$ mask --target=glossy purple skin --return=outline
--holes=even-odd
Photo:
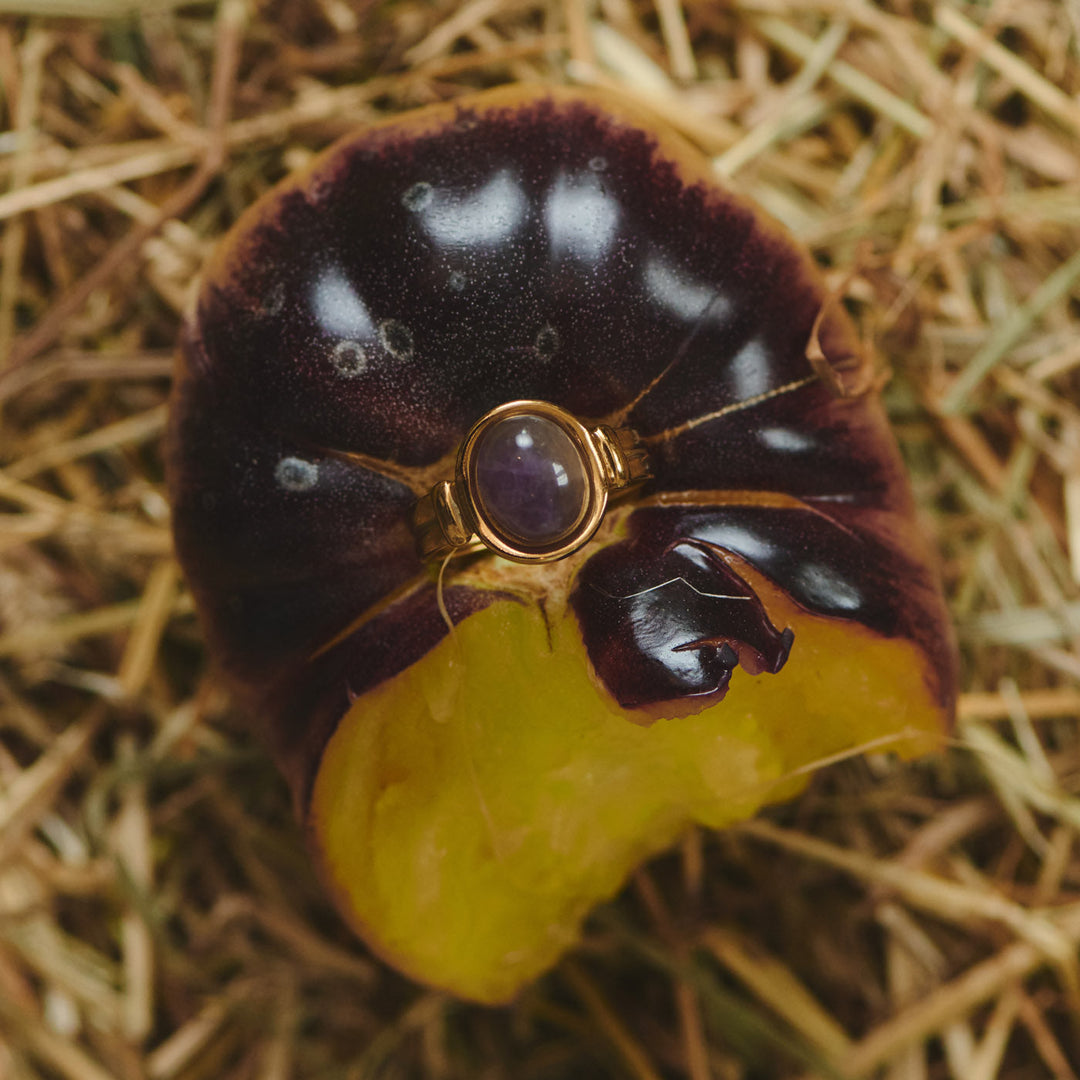
[[[875,396],[844,399],[814,375],[805,351],[824,296],[808,260],[752,210],[696,176],[646,132],[589,100],[539,94],[363,131],[325,156],[310,175],[273,193],[245,218],[208,276],[185,340],[169,435],[176,543],[215,652],[269,728],[302,801],[323,747],[350,700],[424,656],[445,634],[431,572],[417,559],[409,511],[480,415],[509,400],[534,397],[564,407],[587,423],[628,423],[646,439],[654,478],[633,496],[624,540],[584,548],[571,600],[594,671],[618,702],[633,708],[722,694],[736,662],[756,671],[778,671],[796,640],[773,622],[726,554],[738,555],[809,612],[915,642],[928,656],[929,680],[946,716],[952,711],[953,656],[939,592],[912,524],[912,507],[899,456]],[[842,314],[831,313],[818,330],[828,362],[858,369],[857,346]],[[450,585],[445,601],[454,620],[466,618],[503,594]],[[794,388],[681,432],[686,422],[787,387]],[[718,491],[737,505],[710,504]]]

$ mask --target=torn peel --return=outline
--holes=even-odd
[[[469,618],[422,660],[357,700],[326,747],[308,810],[307,827],[323,875],[348,916],[373,949],[416,978],[481,1002],[501,1003],[550,966],[577,937],[588,910],[615,892],[635,864],[671,844],[693,822],[717,828],[752,815],[762,804],[797,794],[815,762],[870,744],[912,757],[933,747],[948,722],[930,688],[926,658],[909,641],[883,638],[854,623],[784,612],[796,638],[789,661],[777,675],[735,672],[726,698],[695,715],[639,726],[591,679],[576,621],[568,614],[548,625],[537,608],[499,601]]]

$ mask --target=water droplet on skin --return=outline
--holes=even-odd
[[[265,295],[260,306],[260,314],[267,316],[276,316],[283,310],[285,303],[286,291],[283,283],[279,282],[272,285]]]
[[[534,347],[538,355],[543,359],[549,359],[555,355],[559,347],[559,338],[556,329],[549,325],[545,325],[539,330],[534,343]]]
[[[601,156],[595,156],[588,161],[588,168],[594,172],[602,172],[607,170],[608,163],[605,157]]]
[[[295,457],[286,457],[279,461],[275,470],[275,479],[282,488],[288,491],[297,492],[309,490],[316,485],[318,478],[318,465]]]
[[[455,292],[463,292],[467,285],[467,279],[464,274],[454,270],[449,276],[448,281],[449,288]]]
[[[402,322],[395,320],[387,320],[379,324],[379,334],[381,342],[388,352],[395,357],[402,360],[411,359],[413,352],[413,338],[411,330]]]
[[[426,182],[418,182],[409,188],[402,197],[402,204],[409,210],[413,212],[421,212],[429,205],[433,198],[434,192],[432,185]]]
[[[346,340],[337,344],[331,352],[331,362],[338,374],[347,377],[354,377],[366,370],[368,363],[368,357],[362,345],[356,341]]]

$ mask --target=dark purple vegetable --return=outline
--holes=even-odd
[[[924,735],[898,749],[917,750],[952,717],[955,663],[941,597],[916,527],[900,458],[875,393],[843,397],[835,385],[867,383],[868,361],[841,311],[832,306],[816,326],[824,363],[807,359],[824,292],[808,258],[758,212],[717,186],[692,150],[604,97],[537,90],[498,92],[401,118],[348,138],[246,213],[210,267],[184,344],[173,404],[170,454],[176,542],[213,651],[273,746],[294,790],[325,876],[370,941],[415,975],[483,999],[502,998],[557,954],[590,904],[613,889],[629,866],[695,819],[718,824],[782,793],[784,772],[889,732]],[[461,639],[448,642],[436,571],[419,558],[409,516],[418,498],[452,473],[458,445],[480,415],[522,397],[554,403],[588,423],[634,428],[648,449],[653,478],[609,509],[597,536],[562,562],[521,567],[484,554],[451,560],[441,597]],[[642,741],[684,723],[688,739],[737,738],[773,763],[747,784],[779,784],[754,795],[713,792],[724,813],[689,804],[685,777],[672,783],[661,812],[610,841],[611,870],[594,881],[595,850],[583,841],[580,873],[562,857],[557,901],[533,917],[537,889],[514,890],[542,858],[499,851],[512,829],[540,830],[556,852],[554,809],[516,807],[523,791],[544,791],[584,759],[602,773],[606,743],[591,729],[621,715]],[[417,840],[437,766],[412,776],[410,760],[440,745],[451,791],[458,778],[454,724],[485,730],[469,746],[489,840],[488,863],[471,847],[458,859],[451,809],[470,822],[478,811],[453,794],[431,812],[446,858],[415,852],[457,897],[481,879],[484,898],[509,874],[497,910],[534,929],[492,942],[486,969],[446,958],[447,946],[416,944],[430,922],[436,939],[456,923],[438,902],[407,899],[411,869],[386,871],[394,901],[364,898],[381,872],[360,850],[398,852]],[[581,746],[488,763],[496,727],[535,706],[530,726],[581,724]],[[420,694],[439,723],[416,728],[414,749],[393,757],[418,687],[452,669],[464,688]],[[599,844],[615,830],[583,791],[566,796]],[[342,820],[350,775],[366,794],[349,853]],[[535,615],[547,629],[515,654],[514,635]],[[390,825],[388,790],[411,809]]]

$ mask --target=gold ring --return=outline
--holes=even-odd
[[[543,401],[518,399],[490,410],[470,429],[458,452],[454,481],[442,480],[418,501],[412,518],[421,557],[436,558],[479,543],[504,558],[525,563],[554,561],[575,552],[595,534],[605,514],[609,497],[650,477],[647,455],[632,429],[601,426],[589,429],[565,409]]]

